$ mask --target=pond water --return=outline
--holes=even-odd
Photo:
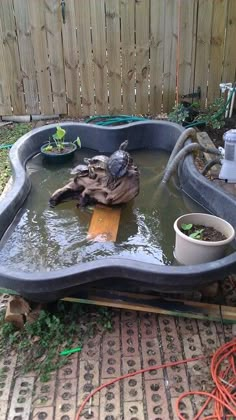
[[[132,156],[135,163],[140,169],[140,192],[134,201],[122,207],[120,224],[116,243],[103,243],[89,242],[86,238],[92,211],[87,209],[83,210],[77,208],[75,200],[63,203],[54,208],[50,208],[48,204],[49,197],[54,191],[67,183],[70,177],[70,171],[74,166],[83,161],[84,156],[89,157],[97,153],[84,149],[77,152],[74,160],[59,166],[53,166],[45,163],[40,154],[32,158],[27,164],[27,168],[32,184],[32,189],[23,207],[17,215],[14,222],[0,242],[0,265],[11,267],[11,269],[31,272],[38,271],[48,271],[68,267],[75,264],[111,256],[118,256],[137,258],[138,261],[142,261],[168,265],[175,264],[173,256],[174,240],[173,222],[179,216],[184,213],[204,210],[178,190],[170,183],[169,188],[162,191],[158,188],[158,176],[165,168],[168,158],[168,153],[161,151],[133,151]]]

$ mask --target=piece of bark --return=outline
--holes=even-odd
[[[138,195],[139,191],[139,181],[140,175],[138,170],[135,166],[131,166],[125,175],[108,185],[108,179],[105,170],[95,170],[96,177],[92,178],[88,176],[77,176],[64,186],[55,191],[50,198],[49,202],[51,206],[56,206],[61,202],[71,200],[69,199],[74,199],[78,200],[78,205],[81,206],[89,205],[98,203],[111,206],[126,203],[130,201]]]

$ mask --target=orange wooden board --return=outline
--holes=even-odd
[[[91,220],[88,232],[87,238],[90,240],[101,242],[111,241],[115,242],[116,241],[119,225],[121,210],[121,208],[113,208],[103,206],[105,207],[95,207]]]

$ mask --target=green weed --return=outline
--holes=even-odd
[[[17,351],[18,357],[18,363],[21,368],[22,373],[33,371],[37,373],[43,382],[49,381],[51,373],[62,366],[67,364],[68,358],[63,356],[58,356],[62,350],[78,347],[82,347],[85,340],[92,337],[98,332],[102,333],[113,328],[112,312],[105,308],[97,308],[95,311],[84,305],[61,302],[55,304],[51,310],[42,310],[39,315],[38,319],[32,323],[26,322],[23,330],[19,331],[11,324],[5,322],[3,312],[0,313],[0,330],[1,334],[0,349],[0,358],[8,354],[13,351]]]
[[[2,127],[0,130],[0,145],[7,145],[12,144],[31,129],[31,124],[23,124],[17,123],[9,126]],[[8,157],[10,149],[0,149],[0,194],[1,194],[8,180],[11,175],[11,171],[10,164]]]

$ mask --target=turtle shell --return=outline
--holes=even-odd
[[[108,160],[107,164],[107,168],[112,177],[117,178],[119,178],[125,175],[127,171],[128,167],[130,163],[130,155],[126,152],[123,150],[118,150],[112,154]]]
[[[88,166],[83,164],[80,164],[78,165],[74,168],[70,171],[71,175],[86,176],[89,174],[89,170]]]

